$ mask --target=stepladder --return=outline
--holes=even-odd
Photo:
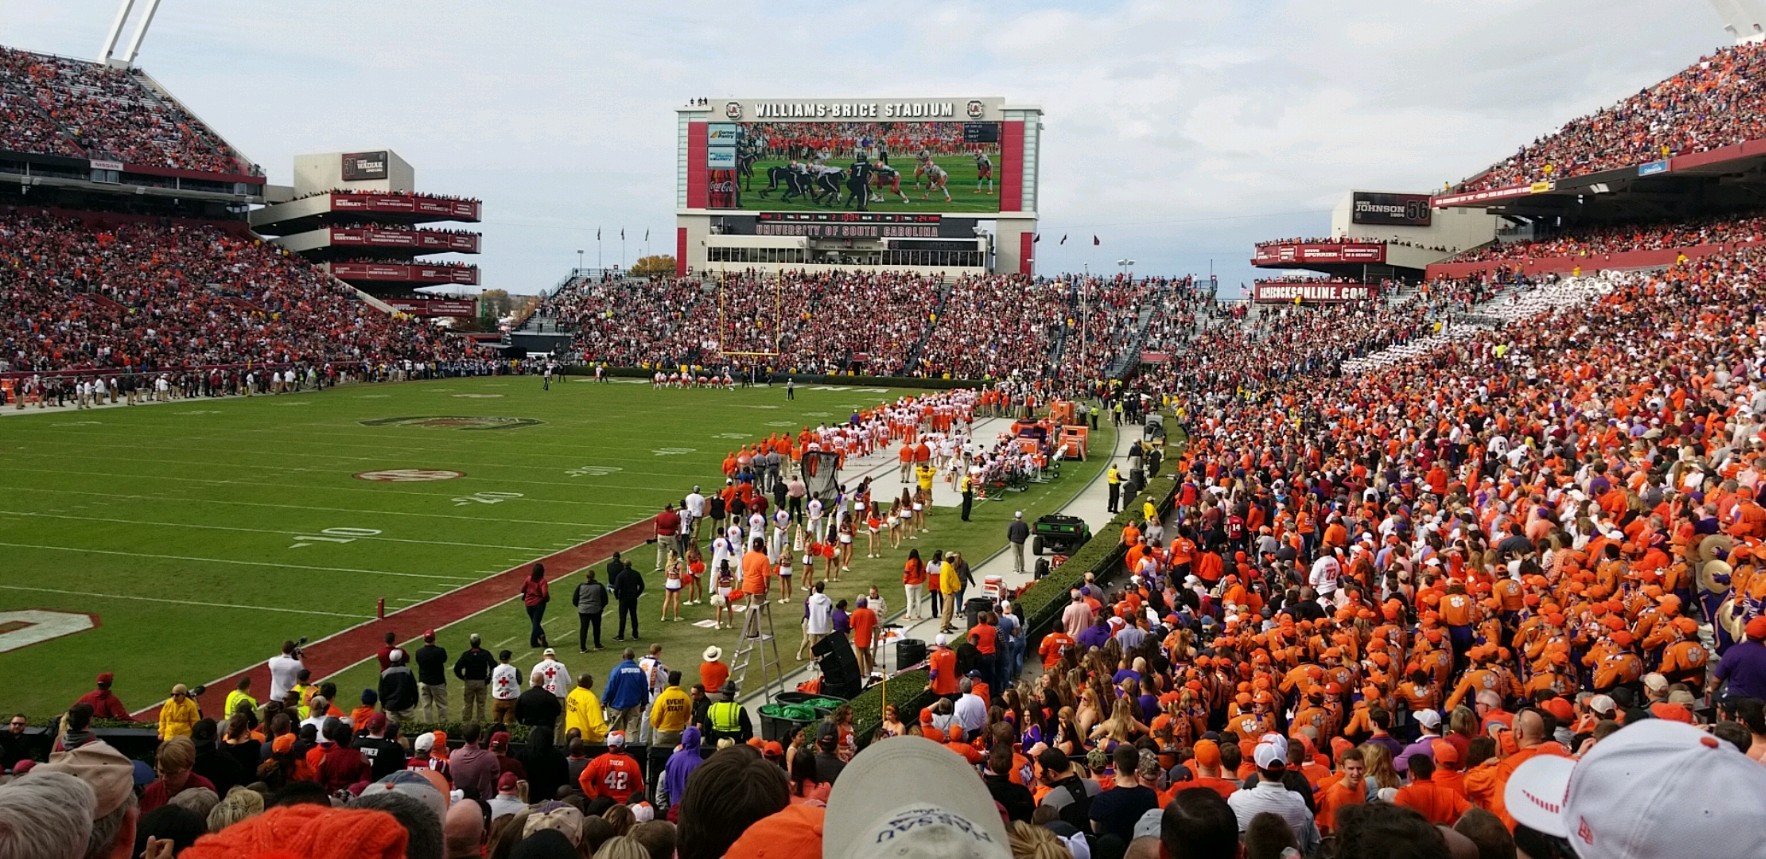
[[[766,701],[770,703],[774,686],[783,681],[782,666],[771,611],[771,602],[763,595],[746,597],[745,608],[739,641],[731,662],[731,677],[741,691],[750,689],[747,673],[751,666],[759,668],[758,678]]]

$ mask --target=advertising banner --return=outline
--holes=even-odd
[[[1313,281],[1263,281],[1254,284],[1253,303],[1265,304],[1290,303],[1296,302],[1326,304],[1368,300],[1377,297],[1379,290],[1378,284]]]
[[[343,181],[361,181],[382,180],[388,178],[388,154],[386,150],[368,152],[346,153],[341,156],[341,173]]]
[[[477,315],[477,302],[467,299],[415,298],[388,298],[384,301],[396,310],[420,317],[470,317]]]
[[[1385,244],[1367,244],[1282,243],[1256,247],[1252,263],[1259,266],[1280,266],[1292,264],[1372,264],[1383,263],[1387,257]]]
[[[383,281],[417,283],[448,283],[460,285],[479,285],[479,270],[473,266],[412,265],[391,263],[333,263],[331,269],[333,275],[344,280]]]
[[[1431,225],[1432,213],[1429,194],[1419,194],[1368,192],[1355,191],[1352,195],[1352,223],[1382,226],[1409,226],[1426,227]]]
[[[444,219],[476,221],[480,218],[482,204],[478,201],[413,195],[365,192],[340,192],[331,194],[332,209],[338,211],[390,214],[417,214]]]

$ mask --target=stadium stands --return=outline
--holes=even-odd
[[[366,365],[463,358],[464,347],[420,323],[398,320],[368,306],[349,288],[329,279],[300,260],[257,240],[213,226],[142,221],[117,224],[90,224],[74,217],[11,213],[0,218],[0,370],[40,372],[89,369],[150,371],[177,367],[253,363],[330,362]]]
[[[1759,82],[1766,69],[1766,44],[1755,42],[1722,48],[1671,77],[1598,112],[1572,120],[1556,132],[1540,138],[1454,189],[1467,192],[1506,187],[1646,163],[1667,157],[1705,151],[1766,137],[1766,99]]]
[[[1040,376],[1053,369],[1057,347],[1062,349],[1061,367],[1084,376],[1099,374],[1129,350],[1139,348],[1143,309],[1151,321],[1162,318],[1164,305],[1149,302],[1164,283],[1068,279],[1038,282],[1015,276],[966,277],[949,284],[934,278],[900,273],[842,272],[762,277],[752,273],[728,274],[721,287],[693,280],[640,282],[579,279],[564,284],[537,308],[538,324],[576,333],[576,349],[587,359],[634,366],[757,364],[800,373],[844,373],[969,378],[1002,378],[1016,371]]]
[[[1456,255],[1446,262],[1516,261],[1530,259],[1587,257],[1648,250],[1671,250],[1709,244],[1760,241],[1766,238],[1766,216],[1715,216],[1698,219],[1663,223],[1632,223],[1579,228],[1542,240],[1504,242],[1488,245]]]
[[[249,166],[211,130],[139,78],[136,72],[0,46],[0,115],[8,120],[0,124],[0,150],[115,160],[131,165],[175,168],[208,173],[237,175],[249,172]]]

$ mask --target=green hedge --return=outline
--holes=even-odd
[[[1083,583],[1087,572],[1094,573],[1098,582],[1107,582],[1121,572],[1126,550],[1121,537],[1124,525],[1141,520],[1139,499],[1124,499],[1125,510],[1094,533],[1091,539],[1070,556],[1067,562],[1044,579],[1034,582],[1020,594],[1016,603],[1031,641],[1039,640],[1057,624],[1069,600],[1068,593]],[[1155,473],[1141,493],[1142,497],[1151,496],[1162,516],[1174,505],[1181,475],[1175,473],[1163,475]],[[1183,451],[1183,437],[1181,431],[1173,434],[1160,463],[1162,471]]]
[[[904,721],[911,724],[917,722],[919,711],[937,698],[925,688],[931,679],[927,670],[911,670],[897,675],[889,681],[889,702],[895,704]],[[884,684],[877,684],[862,692],[848,703],[853,712],[853,722],[860,747],[866,746],[882,723],[884,704]]]

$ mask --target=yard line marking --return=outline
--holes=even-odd
[[[171,555],[129,552],[114,550],[0,542],[2,547],[34,549],[75,553],[87,553],[139,558],[190,561],[197,562],[318,571],[343,572],[438,580],[471,582],[476,580],[467,577],[395,572],[378,570],[316,566]]]
[[[194,601],[186,599],[176,599],[101,593],[22,586],[0,585],[0,589],[16,591],[45,593],[96,598],[152,602],[194,606],[326,616],[354,619],[363,619],[365,615],[359,615],[279,607]]]
[[[0,488],[10,491],[25,491],[89,495],[103,498],[151,501],[167,501],[276,508],[359,514],[375,516],[410,516],[422,518],[440,518],[469,521],[481,523],[486,522],[487,518],[449,514],[328,507],[216,499],[124,494],[56,488],[10,486]],[[583,523],[525,519],[518,520],[519,524],[557,525],[579,527]],[[505,520],[487,520],[497,522]]]
[[[437,493],[340,485],[282,484],[246,478],[223,480],[152,474],[83,472],[64,469],[37,469],[12,466],[8,471],[130,479],[175,481],[208,485],[234,486],[243,485],[329,492],[339,491],[413,495],[431,498],[442,498]],[[235,465],[211,462],[195,462],[155,459],[154,463],[175,465],[184,464],[212,470],[218,468],[267,468],[275,471],[309,473],[340,477],[344,472],[327,469],[310,469],[249,465]],[[592,505],[650,510],[654,505],[595,500],[551,499],[525,496],[522,501],[549,504]],[[482,478],[487,482],[541,484],[545,482],[514,478],[506,479]],[[586,484],[574,483],[548,483],[581,489]],[[22,453],[17,455],[42,457],[54,455]],[[626,488],[601,485],[595,488]]]
[[[500,649],[519,639],[520,635],[515,635],[503,640],[504,641],[499,642],[494,646]]]
[[[50,512],[31,512],[0,510],[0,515],[11,515],[123,524],[145,525],[192,528],[288,536],[294,533],[294,529],[284,530],[260,529],[189,523],[152,521],[88,516],[60,515]],[[430,545],[445,545],[478,548],[513,549],[528,551],[545,551],[539,547],[531,547],[413,539],[374,536],[353,538],[358,540],[384,541]]]

